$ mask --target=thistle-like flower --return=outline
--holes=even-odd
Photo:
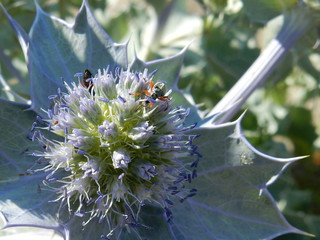
[[[49,97],[53,102],[52,107],[46,111],[48,117],[45,121],[48,130],[62,137],[60,141],[54,140],[44,136],[39,130],[34,131],[34,140],[38,140],[44,147],[44,151],[33,153],[45,162],[45,167],[35,171],[46,171],[48,174],[44,183],[58,193],[55,200],[68,208],[69,213],[82,218],[84,226],[94,218],[98,218],[100,223],[106,222],[109,227],[106,237],[110,237],[116,229],[120,229],[126,226],[134,227],[139,226],[139,211],[146,203],[157,204],[165,210],[168,222],[172,217],[170,208],[175,198],[182,200],[195,195],[196,190],[185,187],[185,182],[190,182],[196,175],[197,158],[192,162],[187,162],[183,159],[192,155],[199,157],[193,144],[193,140],[197,135],[186,135],[186,131],[195,126],[185,126],[184,122],[188,115],[188,110],[181,107],[171,107],[172,100],[168,97],[170,91],[166,92],[166,84],[159,81],[154,85],[152,79],[155,72],[150,73],[146,70],[142,73],[135,73],[117,68],[113,73],[107,69],[101,70],[92,78],[81,80],[81,74],[75,74],[79,79],[79,83],[66,84],[67,93],[62,93],[59,89],[57,94]]]

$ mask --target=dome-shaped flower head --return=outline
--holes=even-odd
[[[105,69],[101,70],[92,78],[90,88],[84,84],[80,74],[76,74],[79,83],[66,84],[67,93],[59,91],[53,98],[51,108],[46,111],[48,116],[45,120],[48,130],[62,137],[60,141],[53,141],[36,131],[36,138],[44,147],[44,151],[33,154],[45,159],[46,167],[37,171],[45,170],[48,174],[46,178],[49,186],[51,182],[61,184],[54,188],[57,194],[57,201],[67,205],[70,213],[82,217],[85,225],[97,217],[100,223],[105,222],[109,224],[110,228],[106,234],[110,236],[115,230],[130,225],[138,226],[140,209],[147,203],[155,204],[164,209],[167,214],[167,221],[171,220],[170,208],[174,199],[183,200],[196,194],[194,190],[184,186],[196,176],[194,167],[186,157],[195,156],[193,140],[196,136],[184,133],[195,125],[187,126],[184,122],[188,115],[188,111],[182,107],[173,107],[171,98],[164,82],[153,80],[153,74],[148,74],[147,69],[143,72],[132,72],[117,68],[113,73]],[[129,223],[128,216],[133,216]]]

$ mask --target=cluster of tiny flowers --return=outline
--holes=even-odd
[[[127,226],[134,227],[139,226],[139,211],[146,203],[159,205],[163,208],[168,221],[172,219],[171,207],[175,198],[181,201],[196,194],[196,189],[187,188],[184,184],[191,181],[196,175],[196,167],[199,155],[193,142],[195,135],[189,135],[185,133],[195,125],[185,126],[185,120],[188,115],[188,110],[181,107],[173,107],[165,83],[152,81],[155,72],[150,73],[146,70],[142,73],[135,73],[118,69],[112,72],[107,69],[101,70],[92,78],[81,80],[81,74],[76,74],[80,83],[65,84],[68,92],[64,93],[59,90],[57,94],[49,97],[53,102],[51,108],[46,111],[48,118],[43,120],[47,123],[47,130],[60,136],[60,141],[47,138],[38,130],[34,131],[33,140],[39,141],[43,146],[43,152],[37,152],[33,154],[39,156],[47,165],[43,168],[38,170],[49,172],[44,183],[56,191],[58,197],[54,201],[64,203],[70,213],[83,218],[83,226],[87,224],[93,219],[99,219],[99,223],[107,223],[110,233],[104,237],[110,237],[115,229]]]

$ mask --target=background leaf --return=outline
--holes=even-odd
[[[42,180],[45,178],[45,173],[30,175],[27,170],[36,164],[35,158],[29,154],[39,148],[39,145],[34,143],[30,140],[30,128],[37,115],[32,111],[27,109],[27,105],[18,104],[0,99],[0,130],[1,136],[0,141],[0,161],[1,167],[0,196],[2,200],[0,203],[0,210],[5,222],[4,228],[17,225],[30,226],[40,226],[62,231],[56,219],[57,204],[48,204],[48,201],[55,197],[55,193],[43,188]]]
[[[265,155],[254,149],[241,134],[240,119],[235,122],[206,129],[194,129],[192,133],[201,135],[195,141],[203,158],[200,160],[197,177],[191,185],[198,190],[196,196],[189,199],[184,203],[175,205],[172,232],[176,239],[236,239],[270,239],[288,232],[303,233],[288,224],[277,207],[275,202],[265,187],[275,181],[286,167],[296,159],[280,159]]]
[[[242,0],[246,14],[249,16],[252,21],[262,22],[266,22],[275,17],[278,15],[282,14],[283,12],[289,8],[293,7],[294,5],[298,4],[298,0],[246,0]]]

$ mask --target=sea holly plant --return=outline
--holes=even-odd
[[[1,141],[0,148],[1,156],[0,209],[5,228],[20,226],[29,226],[52,229],[67,239],[269,239],[287,233],[306,234],[293,227],[285,220],[266,187],[274,182],[288,165],[300,158],[280,159],[266,155],[254,149],[243,136],[240,125],[242,117],[231,123],[218,123],[218,119],[235,110],[240,101],[232,101],[203,120],[190,96],[178,88],[179,73],[186,49],[171,57],[144,63],[136,57],[129,62],[127,58],[127,44],[115,44],[96,22],[86,0],[84,0],[73,25],[45,13],[37,4],[37,14],[29,35],[2,8],[18,37],[27,62],[31,83],[30,90],[31,103],[10,92],[18,102],[1,99],[0,111]]]

